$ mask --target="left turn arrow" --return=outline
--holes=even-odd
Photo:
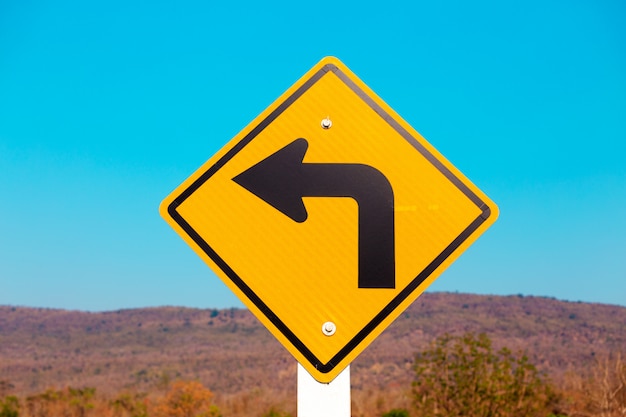
[[[358,204],[358,288],[395,288],[394,200],[393,189],[387,178],[378,170],[369,165],[349,163],[304,163],[303,159],[308,148],[308,140],[299,138],[233,178],[235,182],[299,224],[307,220],[308,214],[302,197],[342,197],[353,198]]]

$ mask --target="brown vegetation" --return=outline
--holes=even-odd
[[[295,361],[246,309],[204,310],[168,307],[97,313],[13,307],[0,307],[0,408],[8,404],[6,398],[13,396],[23,405],[26,398],[41,395],[52,387],[97,387],[90,401],[117,402],[118,415],[129,404],[157,404],[157,398],[165,398],[176,380],[197,381],[213,394],[210,404],[218,406],[224,416],[260,416],[274,409],[295,415],[296,369]],[[496,297],[463,294],[427,293],[421,297],[352,364],[352,409],[355,416],[379,416],[392,409],[411,408],[414,355],[444,333],[456,336],[469,332],[488,334],[496,351],[506,346],[514,352],[523,351],[539,371],[547,374],[556,391],[563,399],[559,413],[570,415],[625,416],[621,414],[598,414],[612,401],[618,403],[624,391],[619,389],[619,367],[615,362],[626,345],[626,308],[608,305],[564,302],[540,297]],[[65,398],[77,395],[63,389],[51,389]],[[601,393],[595,388],[605,386]]]

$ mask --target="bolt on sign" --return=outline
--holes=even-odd
[[[497,217],[497,206],[335,57],[327,57],[317,64],[165,199],[160,210],[163,217],[318,382],[330,382],[430,285]]]

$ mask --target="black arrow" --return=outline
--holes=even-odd
[[[302,163],[309,144],[306,139],[299,138],[235,177],[234,181],[293,220],[300,223],[305,221],[308,215],[302,197],[351,197],[358,203],[358,255],[359,269],[358,288],[395,288],[394,209],[394,197],[391,185],[385,176],[375,168],[362,164],[318,163]]]

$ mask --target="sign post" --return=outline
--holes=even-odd
[[[298,364],[297,373],[297,417],[350,417],[351,413],[350,378],[350,366],[348,365],[334,380],[329,383],[321,383],[315,380],[304,368],[301,364]]]
[[[317,382],[330,383],[468,247],[495,221],[498,212],[495,204],[340,61],[329,56],[316,65],[161,202],[161,215],[275,336]]]

